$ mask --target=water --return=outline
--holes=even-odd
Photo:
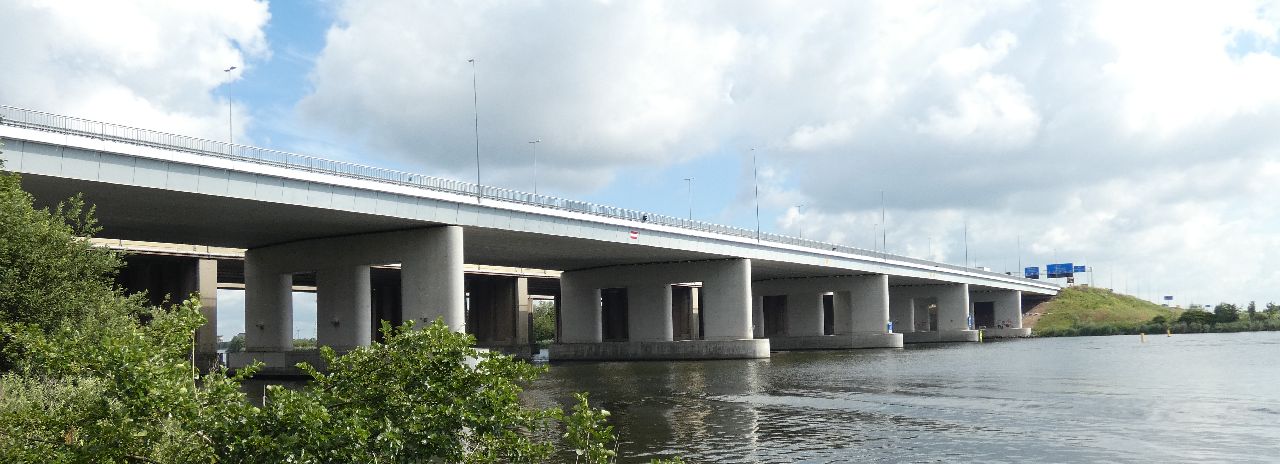
[[[778,353],[768,360],[557,364],[528,390],[530,399],[542,405],[570,403],[574,391],[590,391],[593,404],[608,409],[620,438],[620,462],[644,462],[653,457],[680,455],[690,462],[1205,462],[1280,462],[1280,332],[1149,336],[1143,345],[1136,336],[1062,338],[910,347],[906,349]]]

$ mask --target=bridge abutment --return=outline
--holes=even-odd
[[[561,273],[561,340],[550,348],[550,359],[554,361],[572,360],[712,359],[759,358],[768,357],[770,342],[751,338],[751,312],[749,287],[750,261],[744,258],[708,261],[644,264],[571,271]],[[700,339],[675,341],[674,319],[685,313],[673,304],[673,283],[702,282],[698,297],[702,302],[697,311],[702,327]],[[622,306],[625,310],[626,340],[610,341],[604,339],[605,323],[602,289],[611,289],[612,300],[610,306]]]

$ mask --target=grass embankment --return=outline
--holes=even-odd
[[[1062,290],[1057,297],[1037,307],[1037,311],[1042,314],[1034,324],[1033,333],[1039,336],[1113,335],[1139,332],[1155,318],[1161,316],[1170,321],[1176,320],[1182,311],[1157,305],[1135,297],[1115,293],[1106,289],[1082,287],[1069,287]],[[1154,327],[1155,331],[1163,331],[1164,327]]]
[[[1175,333],[1241,332],[1252,331],[1280,331],[1280,313],[1269,303],[1266,311],[1253,313],[1240,311],[1233,305],[1224,303],[1215,308],[1214,313],[1196,310],[1183,310],[1164,307],[1133,297],[1114,293],[1106,289],[1071,287],[1062,290],[1057,297],[1036,307],[1035,314],[1023,321],[1033,327],[1033,333],[1038,336],[1083,336],[1170,332]]]

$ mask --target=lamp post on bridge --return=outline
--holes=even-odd
[[[803,210],[806,205],[805,204],[797,205],[797,213],[800,218],[799,221],[799,238],[802,239],[804,238],[803,229],[803,220],[802,218],[803,214]]]
[[[229,92],[228,94],[228,141],[229,145],[234,144],[233,135],[232,102],[231,96]],[[238,69],[236,66],[231,66],[228,68],[223,70],[229,77],[231,71]]]
[[[533,192],[536,196],[538,194],[537,179],[537,163],[536,148],[537,144],[542,142],[539,138],[528,142],[531,147],[532,156],[533,172]]]
[[[752,156],[753,176],[753,194],[755,206],[756,234],[757,242],[760,242],[761,231],[759,211],[758,178],[758,168],[756,154],[756,148],[752,147],[750,150]]]
[[[473,108],[474,112],[475,144],[476,180],[476,193],[477,203],[481,200],[482,191],[481,180],[480,149],[479,143],[478,120],[478,94],[476,80],[476,73],[475,58],[466,60],[472,65],[473,77]]]
[[[687,185],[687,191],[688,213],[688,220],[692,222],[692,208],[693,204],[692,187],[693,177],[683,178]]]

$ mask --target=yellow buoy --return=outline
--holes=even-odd
[[[1141,343],[1145,343],[1145,333],[1140,333],[1140,341]]]
[[[983,342],[983,330],[979,330],[978,333],[978,341],[979,343]]]
[[[1168,329],[1167,327],[1166,332],[1167,337],[1171,337],[1171,329]]]

